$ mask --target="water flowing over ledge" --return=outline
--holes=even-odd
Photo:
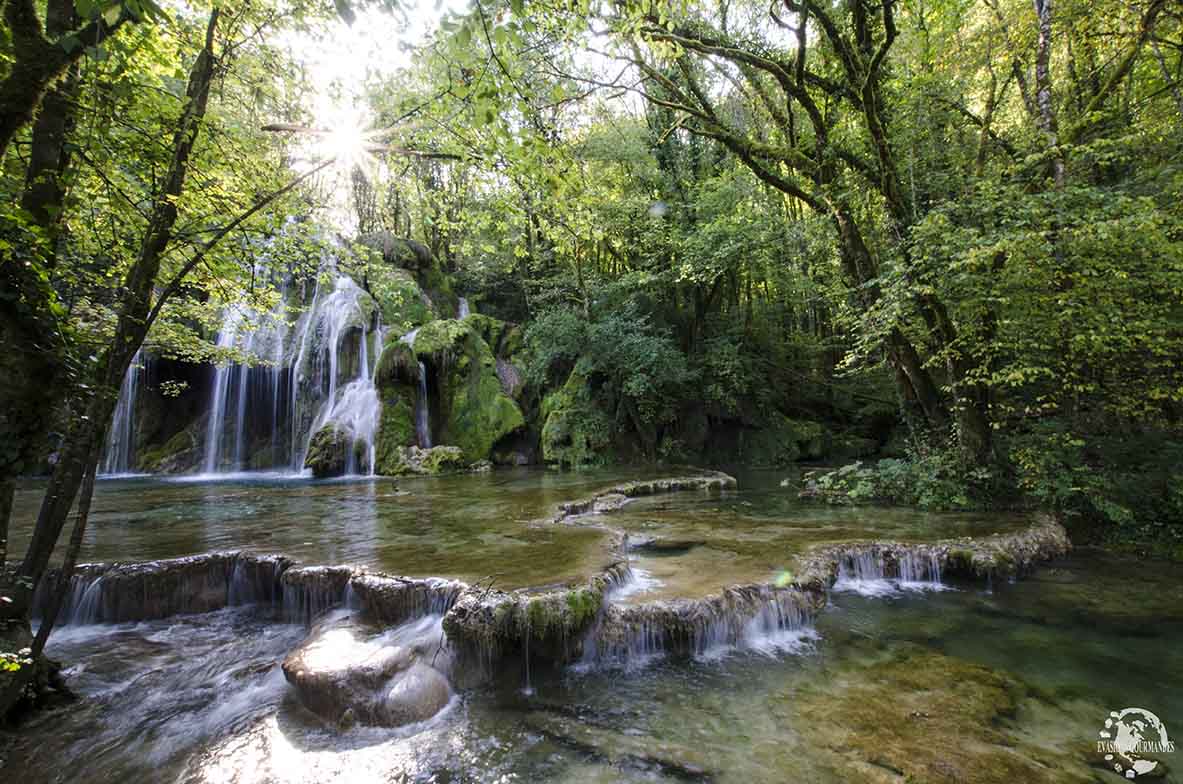
[[[511,656],[563,664],[629,666],[659,655],[706,657],[725,649],[767,650],[794,643],[826,604],[828,593],[842,578],[937,583],[946,575],[973,578],[1016,575],[1067,552],[1070,546],[1063,526],[1046,518],[1020,533],[928,543],[862,542],[821,547],[807,555],[801,573],[786,586],[755,584],[730,587],[710,596],[626,605],[613,600],[635,578],[627,562],[617,562],[585,581],[546,589],[503,591],[449,579],[398,577],[345,566],[300,566],[284,556],[226,552],[136,564],[86,564],[74,575],[61,617],[66,624],[115,623],[156,619],[178,614],[207,612],[234,605],[257,604],[277,607],[285,621],[310,625],[336,607],[356,610],[366,622],[386,628],[429,616],[440,616],[451,655],[485,673],[499,660]]]

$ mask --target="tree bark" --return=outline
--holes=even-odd
[[[75,523],[60,572],[56,589],[52,593],[50,602],[42,616],[41,623],[32,646],[32,656],[35,660],[39,658],[52,631],[66,597],[70,591],[70,586],[87,526],[93,493],[98,461],[97,453],[88,466],[81,486]]]
[[[12,61],[6,77],[0,81],[0,160],[2,160],[17,133],[32,121],[45,93],[70,67],[84,56],[87,45],[96,45],[114,33],[131,19],[122,13],[110,26],[101,18],[80,29],[49,37],[43,34],[34,4],[31,0],[5,0],[3,8],[5,21],[11,36]]]
[[[28,550],[18,573],[32,587],[24,592],[22,609],[27,612],[32,590],[40,583],[88,464],[92,460],[110,420],[124,374],[145,336],[151,307],[151,299],[163,253],[169,243],[178,212],[177,201],[183,190],[190,157],[205,113],[214,70],[213,40],[220,11],[215,8],[210,15],[205,45],[191,70],[184,107],[174,138],[172,160],[162,189],[156,196],[147,231],[136,261],[128,272],[120,305],[115,337],[99,361],[94,386],[95,392],[86,405],[86,415],[71,424],[63,450],[46,491]]]
[[[1065,183],[1065,164],[1059,138],[1058,126],[1053,99],[1050,64],[1053,28],[1052,0],[1034,0],[1038,23],[1038,33],[1035,69],[1036,92],[1035,103],[1038,111],[1037,122],[1044,136],[1051,159],[1050,166],[1051,175],[1056,188],[1062,188]]]

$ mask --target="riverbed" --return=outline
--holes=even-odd
[[[523,781],[893,782],[898,781],[1119,781],[1093,753],[1108,712],[1136,705],[1155,713],[1171,731],[1183,725],[1183,568],[1079,549],[1015,581],[925,583],[840,581],[812,623],[686,657],[656,655],[627,662],[554,665],[519,658],[502,664],[485,683],[458,691],[444,710],[424,723],[396,728],[329,727],[300,707],[277,664],[308,632],[272,607],[248,606],[132,624],[64,626],[50,642],[83,701],[40,715],[10,738],[2,770],[15,781]],[[495,574],[507,588],[546,585],[590,574],[615,556],[605,545],[619,530],[674,546],[634,552],[628,602],[704,594],[732,581],[773,580],[813,544],[873,538],[922,541],[1014,530],[1023,520],[1010,515],[933,515],[901,510],[820,508],[803,505],[771,475],[741,475],[738,491],[645,497],[577,524],[545,524],[556,505],[638,476],[638,472],[507,472],[432,479],[311,482],[257,476],[205,483],[138,479],[101,482],[84,560],[146,560],[228,549],[284,553],[308,563],[352,563],[390,573],[475,580]],[[30,520],[36,486],[18,496],[18,520]],[[1166,780],[1176,780],[1183,761],[1173,764]]]

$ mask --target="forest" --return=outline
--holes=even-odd
[[[393,780],[628,780],[646,773],[683,780],[877,781],[870,766],[911,781],[1106,781],[1170,765],[1170,754],[1097,763],[1055,746],[1001,755],[990,712],[1041,677],[1014,663],[925,647],[932,637],[974,642],[901,610],[905,647],[849,660],[856,682],[882,681],[883,694],[861,695],[801,672],[793,657],[863,632],[835,629],[831,595],[866,604],[875,637],[896,605],[922,595],[958,618],[984,612],[956,582],[1003,584],[1007,631],[1047,614],[1076,618],[1026,654],[1071,648],[1092,633],[1107,651],[1135,627],[1154,662],[1183,616],[1183,211],[1183,8],[1166,0],[772,0],[451,0],[260,0],[231,4],[161,0],[0,0],[0,718],[33,728],[0,735],[0,758],[38,781],[141,777],[157,759],[176,780],[287,780],[274,739],[336,755],[304,781],[393,776],[398,740],[324,741],[285,728],[284,678],[307,709],[335,727],[414,725],[473,752],[463,768],[419,756]],[[78,642],[76,630],[249,606],[282,616],[286,644],[248,654],[283,670],[255,713],[199,717],[199,739],[171,746],[163,716],[131,729],[108,723],[119,709],[53,707],[99,690],[72,662],[151,658],[150,638]],[[755,650],[754,627],[781,646],[777,665],[726,664],[766,700],[775,679],[804,679],[794,759],[738,761],[743,739],[726,736],[715,759],[687,737],[657,752],[616,726],[607,686],[571,685],[566,668],[655,655],[699,661],[718,646]],[[933,755],[975,745],[955,770],[857,713],[877,700],[903,711],[902,694],[928,690],[946,723],[926,736]],[[411,652],[381,673],[414,699],[362,699],[354,672],[315,676],[327,636],[347,629],[373,679],[373,650]],[[56,744],[92,739],[94,768],[57,769],[52,744],[37,751],[55,709],[77,722]],[[1064,718],[1090,745],[1107,710],[1159,694],[1134,673],[1084,718]],[[184,635],[169,645],[218,662],[268,623],[217,620],[221,647]],[[543,745],[477,753],[506,710]],[[658,701],[683,677],[658,667],[636,688]],[[720,696],[696,680],[674,726]],[[1082,595],[1121,592],[1150,572],[1151,582],[1119,608]],[[1101,665],[1081,657],[1067,691],[1091,688]],[[191,687],[204,677],[180,654],[164,671]],[[1163,698],[1152,725],[1183,721],[1183,704]],[[486,696],[508,677],[515,687],[512,701]],[[111,737],[138,741],[112,758]],[[761,709],[732,695],[737,714]],[[652,738],[673,730],[652,716]]]

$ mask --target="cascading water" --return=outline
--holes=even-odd
[[[370,312],[362,303],[367,296],[350,277],[340,275],[335,282],[334,291],[320,303],[315,312],[323,340],[313,363],[317,378],[327,380],[328,388],[323,403],[307,435],[303,452],[292,465],[297,470],[301,469],[311,436],[325,426],[333,425],[345,431],[350,441],[346,469],[349,474],[358,473],[360,467],[356,462],[357,445],[363,445],[367,459],[366,472],[373,474],[375,465],[375,442],[380,414],[380,403],[369,363],[367,333]],[[337,388],[343,338],[351,328],[360,328],[356,376],[341,389]],[[380,338],[383,331],[379,320],[375,348],[381,348]]]
[[[873,549],[869,550],[853,550],[843,555],[838,562],[837,578],[833,586],[833,590],[852,592],[872,597],[893,595],[902,590],[919,591],[944,591],[946,587],[941,580],[941,562],[938,554],[907,551],[893,552],[889,560],[886,553]]]
[[[464,297],[460,297],[458,300],[458,306],[457,319],[464,319],[470,315],[470,308],[468,300]]]
[[[268,466],[301,472],[312,436],[319,429],[331,424],[346,431],[352,441],[348,471],[374,470],[374,444],[381,408],[370,367],[376,367],[384,335],[380,323],[372,332],[369,328],[375,318],[372,300],[349,276],[335,275],[329,291],[318,280],[309,305],[290,328],[287,286],[272,311],[261,313],[237,304],[226,307],[217,345],[223,349],[237,348],[260,364],[225,364],[216,368],[212,385],[203,464],[205,474]],[[366,466],[358,465],[353,453],[360,442]]]
[[[205,450],[203,469],[205,473],[214,473],[219,466],[226,410],[231,376],[235,373],[237,366],[229,363],[221,363],[216,368],[207,427]],[[225,311],[217,345],[221,349],[228,349],[234,346],[237,338],[238,328],[244,314],[240,307],[230,306]]]
[[[423,449],[432,448],[430,425],[427,384],[427,370],[424,362],[418,361],[418,391],[414,407],[414,416],[418,445]],[[399,338],[401,342],[413,348],[419,329],[415,328]],[[461,301],[467,309],[467,303],[462,297]]]
[[[125,374],[109,431],[108,440],[100,471],[104,475],[117,475],[131,473],[135,467],[135,412],[138,393],[150,370],[150,358],[146,357],[141,349],[134,356]]]

